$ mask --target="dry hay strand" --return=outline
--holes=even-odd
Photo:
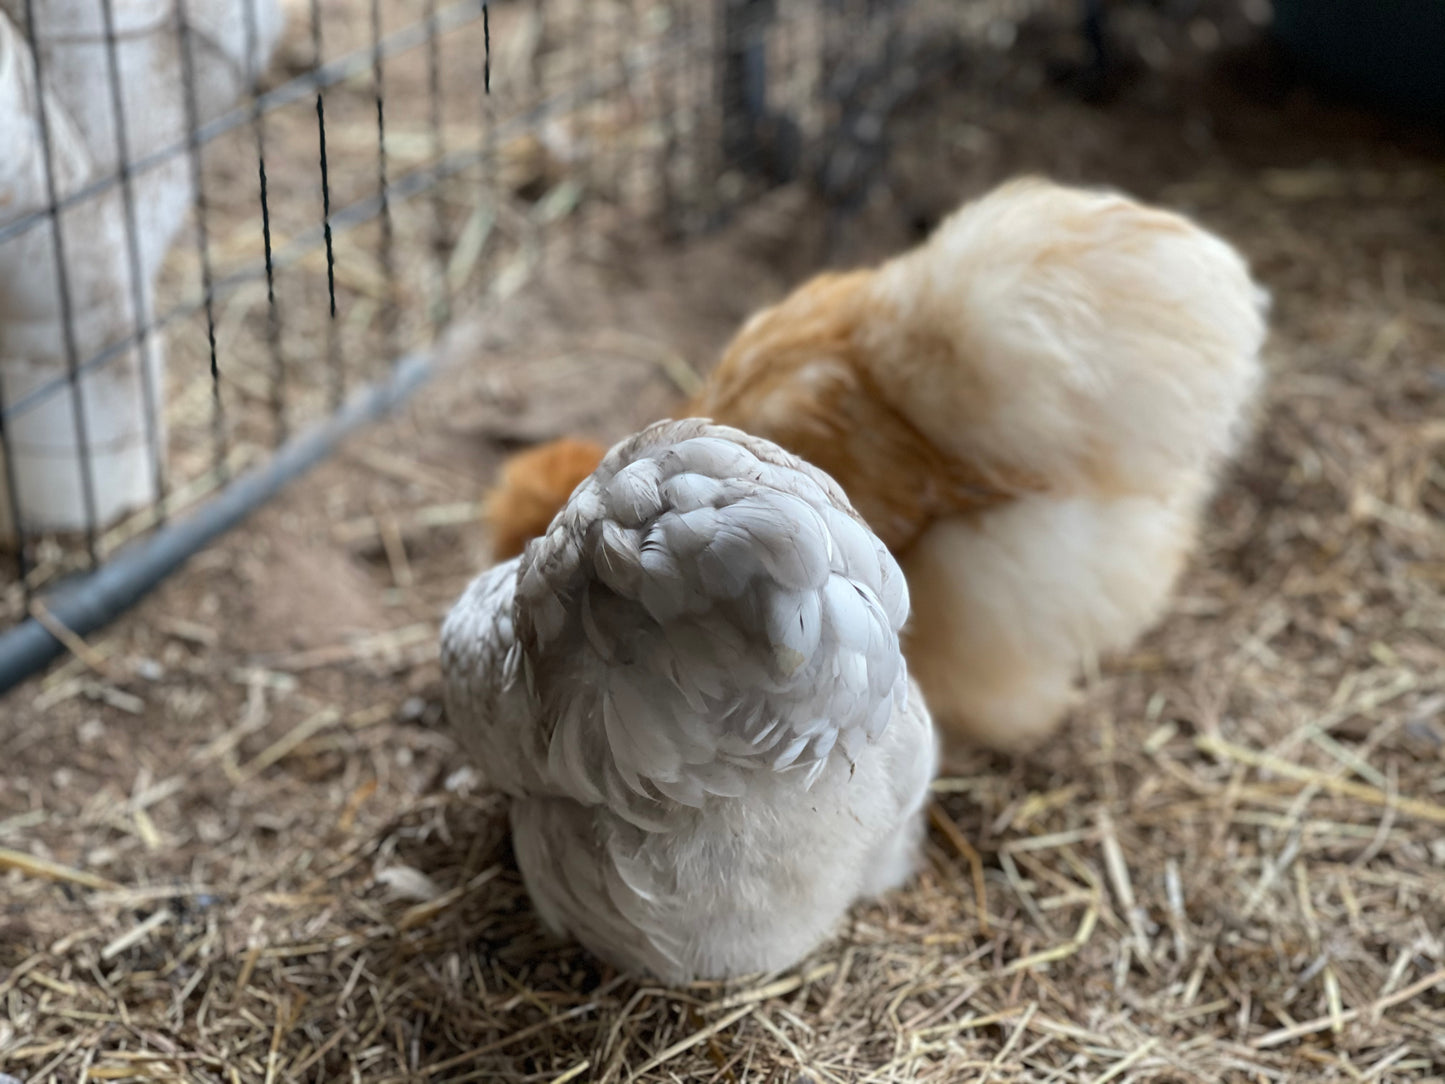
[[[1152,107],[1112,117],[1033,97],[999,76],[982,137],[978,95],[959,95],[895,137],[938,158],[950,202],[962,175],[981,188],[1057,147],[1060,167],[1100,154],[1122,182],[1187,208],[1243,243],[1277,297],[1272,382],[1261,433],[1213,507],[1203,547],[1166,623],[1104,671],[1059,742],[1025,761],[958,755],[938,784],[926,868],[908,889],[853,912],[836,940],[787,973],[674,991],[621,977],[539,929],[510,856],[501,801],[480,791],[438,723],[435,622],[480,559],[470,521],[497,449],[464,440],[445,421],[479,406],[505,364],[528,352],[589,358],[575,383],[633,425],[634,370],[606,364],[588,345],[608,326],[663,344],[688,342],[706,305],[667,325],[669,294],[636,292],[616,275],[566,293],[571,326],[520,294],[475,342],[476,365],[450,373],[416,405],[212,551],[78,659],[12,695],[0,715],[7,770],[0,806],[0,1070],[30,1082],[93,1080],[283,1081],[778,1082],[1408,1082],[1445,1078],[1445,464],[1445,243],[1445,177],[1433,161],[1381,141],[1280,148],[1279,116],[1269,111],[1268,153],[1248,146],[1192,163],[1176,117],[1151,129]],[[270,616],[303,587],[333,591],[307,607],[338,614],[360,593],[373,605],[317,642]],[[672,290],[705,269],[699,249],[646,251],[647,270]],[[282,577],[288,553],[319,546],[337,572],[330,587]],[[542,399],[566,394],[557,367],[516,365],[507,378]],[[723,250],[715,297],[754,273],[741,247]],[[677,395],[656,354],[641,360],[664,403]],[[1161,159],[1187,163],[1161,178]]]

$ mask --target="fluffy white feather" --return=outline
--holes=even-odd
[[[991,510],[934,519],[900,560],[918,597],[906,644],[910,663],[940,724],[997,748],[1027,748],[1047,737],[1076,696],[1075,679],[1102,657],[1125,649],[1160,617],[1197,538],[1199,518],[1222,470],[1248,434],[1264,374],[1261,356],[1269,300],[1234,247],[1183,217],[1117,195],[1026,180],[1001,187],[950,216],[924,245],[884,265],[868,291],[880,314],[864,331],[874,372],[890,372],[887,394],[938,447],[981,471],[1034,475],[1043,485]],[[928,342],[947,342],[953,365],[929,365]]]
[[[442,645],[448,714],[462,741],[493,785],[511,795],[514,846],[525,882],[543,920],[622,968],[676,982],[785,967],[821,943],[853,900],[894,886],[912,870],[921,831],[920,812],[937,759],[933,729],[921,696],[910,685],[897,637],[909,610],[906,584],[893,558],[860,521],[832,479],[766,441],[697,420],[661,423],[614,447],[540,540],[472,582],[443,625]]]

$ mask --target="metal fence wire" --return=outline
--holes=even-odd
[[[110,617],[185,555],[328,450],[347,428],[380,412],[426,373],[427,349],[456,313],[503,299],[525,281],[546,243],[576,243],[595,217],[655,220],[682,234],[709,227],[762,187],[806,174],[845,205],[858,194],[878,151],[879,115],[919,83],[921,3],[898,0],[456,0],[45,0],[0,0],[0,558],[1,679],[57,651],[68,629],[83,632]]]

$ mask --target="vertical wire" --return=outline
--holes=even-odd
[[[200,264],[212,387],[213,466],[219,479],[228,479],[228,440],[220,383],[214,305],[214,279],[210,253],[208,226],[208,207],[205,195],[201,146],[198,136],[199,121],[195,87],[195,60],[192,50],[193,41],[186,0],[175,0],[181,56],[187,136],[187,154],[191,170],[196,227],[197,248]]]
[[[326,258],[329,310],[327,338],[329,399],[333,411],[341,405],[345,392],[345,372],[340,362],[338,338],[336,332],[337,311],[335,281],[335,266],[331,219],[328,164],[323,93],[318,91],[316,102],[322,206],[322,221]]]
[[[481,190],[478,207],[484,207],[490,201],[495,208],[499,203],[498,176],[498,161],[496,137],[496,110],[491,95],[491,41],[489,7],[484,1],[482,8],[484,48],[483,69],[483,93],[480,105],[483,128],[481,135],[482,158],[481,165]]]
[[[334,257],[330,218],[330,198],[324,108],[324,90],[318,86],[316,104],[319,147],[320,181],[322,201],[322,221],[326,255],[329,313],[326,326],[325,341],[328,405],[333,411],[342,405],[346,387],[345,371],[340,354],[334,272]],[[309,0],[309,14],[313,72],[321,67],[323,59],[322,24],[320,0]]]
[[[91,569],[98,565],[97,538],[98,533],[93,462],[91,458],[86,413],[81,393],[78,347],[75,332],[73,304],[56,181],[54,173],[49,118],[45,107],[43,66],[34,9],[34,0],[25,0],[26,34],[32,52],[37,93],[37,117],[44,168],[45,187],[57,268],[57,284],[68,380],[72,398],[72,412],[80,458],[80,478],[86,525],[84,533],[87,555]]]
[[[251,124],[257,161],[258,183],[267,295],[267,319],[266,338],[271,361],[270,400],[274,445],[278,446],[284,442],[289,434],[285,392],[286,378],[286,364],[281,339],[281,326],[275,291],[275,278],[266,167],[266,148],[264,114],[255,92],[259,74],[256,70],[259,37],[256,0],[242,0],[243,6],[246,57],[245,62],[246,92],[251,96]]]
[[[29,581],[29,536],[22,515],[14,448],[12,444],[8,424],[10,409],[6,402],[3,374],[0,374],[0,459],[3,459],[6,500],[14,535],[16,580],[20,584],[23,601],[28,605],[33,595],[32,586]],[[40,74],[37,68],[34,73],[36,81],[36,101],[43,114],[44,108],[44,90],[39,81]],[[35,39],[33,29],[29,37],[32,56],[37,55],[33,45]],[[48,153],[46,159],[46,171],[50,168]],[[30,24],[29,11],[26,25]]]
[[[491,42],[489,5],[482,0],[481,7],[483,43],[483,70],[482,93],[477,100],[478,140],[479,153],[476,198],[476,204],[470,213],[471,220],[463,234],[469,235],[472,227],[487,213],[487,207],[496,205],[497,177],[497,162],[495,132],[496,125],[493,104],[490,94],[491,70]],[[471,266],[466,267],[467,275],[452,281],[460,267],[454,267],[449,259],[443,270],[444,287],[450,291],[461,291],[471,273]],[[486,243],[484,236],[476,251],[475,265],[481,266]]]
[[[380,204],[379,215],[381,235],[379,256],[386,289],[386,305],[383,312],[382,329],[386,338],[388,359],[394,359],[398,354],[397,338],[398,322],[397,289],[394,244],[394,226],[391,209],[385,138],[384,99],[384,78],[381,45],[381,17],[380,0],[370,0],[370,27],[373,79],[377,133],[377,179]]]
[[[274,444],[279,447],[289,435],[285,388],[286,382],[286,363],[281,340],[279,312],[275,292],[275,280],[267,178],[265,166],[264,139],[259,123],[256,128],[258,164],[259,201],[261,210],[265,273],[267,293],[267,339],[272,361],[272,374],[270,392]]]
[[[437,0],[426,0],[429,119],[433,159],[439,168],[445,157],[445,135],[443,125],[443,108],[440,47],[438,24]],[[437,295],[434,300],[431,312],[434,334],[439,335],[449,319],[450,303],[445,252],[447,245],[446,210],[442,192],[442,179],[438,176],[431,188],[433,222],[432,251],[436,272]]]
[[[16,579],[20,583],[24,600],[28,605],[32,594],[28,579],[29,567],[27,555],[28,545],[28,535],[22,519],[15,467],[14,451],[7,426],[8,410],[4,394],[4,381],[0,378],[0,457],[4,462],[4,478],[7,502],[14,531]]]
[[[160,392],[149,360],[153,329],[146,303],[148,289],[139,248],[139,225],[135,201],[129,136],[121,83],[113,0],[100,0],[116,147],[118,172],[126,231],[127,253],[142,389],[144,423],[153,466],[153,493],[152,510],[157,524],[164,524],[167,514],[166,504],[165,453],[160,435]]]

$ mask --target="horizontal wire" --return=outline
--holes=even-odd
[[[126,176],[151,170],[189,152],[192,145],[203,146],[251,121],[257,110],[262,116],[289,105],[310,100],[317,90],[332,87],[371,67],[375,53],[369,45],[338,58],[257,97],[254,103],[234,108],[195,129],[194,140],[189,136],[127,163],[117,170],[58,200],[54,210],[62,211],[105,193],[118,186]],[[425,22],[411,25],[384,38],[378,46],[383,59],[398,55],[425,43],[429,37]],[[481,18],[483,0],[462,0],[438,13],[438,26],[442,32],[459,29]],[[51,216],[53,210],[48,206],[0,224],[0,245],[37,227]]]
[[[629,61],[626,72],[607,79],[599,78],[558,93],[498,126],[497,136],[501,138],[533,131],[545,120],[594,96],[615,89],[622,81],[664,62],[660,55],[640,61]],[[418,167],[389,181],[388,198],[404,200],[425,191],[435,183],[484,161],[488,155],[485,147],[452,152],[439,163]],[[174,306],[142,331],[128,334],[80,364],[77,371],[82,374],[97,370],[135,346],[144,332],[156,332],[201,310],[205,300],[197,299]],[[381,210],[384,200],[375,195],[356,201],[331,215],[332,233],[347,231],[373,219]],[[275,269],[287,267],[324,243],[324,227],[318,224],[297,235],[273,256]],[[264,261],[257,261],[243,269],[218,278],[212,283],[211,296],[217,301],[241,286],[265,277]],[[68,382],[62,378],[43,384],[3,408],[4,418],[13,418],[33,408],[60,391]],[[369,69],[371,54],[367,49],[365,66],[361,70]]]

